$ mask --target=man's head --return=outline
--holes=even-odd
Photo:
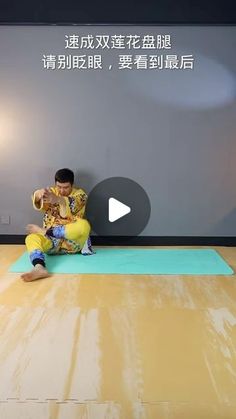
[[[55,175],[55,183],[59,193],[59,195],[63,196],[67,196],[71,193],[74,181],[74,172],[67,168],[65,168],[57,171]]]

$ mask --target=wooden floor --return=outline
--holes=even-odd
[[[8,273],[8,268],[24,250],[23,246],[1,245],[0,253],[0,419],[236,419],[236,276],[178,276],[68,275],[58,275],[32,283],[23,283],[17,274]],[[236,248],[215,248],[236,271]]]

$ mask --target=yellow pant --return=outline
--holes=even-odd
[[[44,260],[44,253],[77,253],[82,248],[89,236],[90,230],[90,226],[87,220],[83,219],[80,219],[72,223],[63,226],[64,233],[63,237],[53,237],[45,236],[39,233],[32,233],[27,236],[25,241],[27,250],[30,254],[31,263],[35,259],[39,258]]]

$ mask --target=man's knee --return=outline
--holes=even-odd
[[[83,219],[79,219],[73,223],[66,225],[66,233],[65,238],[71,240],[80,240],[81,237],[84,237],[83,238],[88,236],[90,232],[90,226],[87,220]]]
[[[79,229],[81,230],[85,228],[88,228],[89,224],[87,220],[83,219],[78,219],[80,220],[77,220],[70,224],[70,226],[74,226],[72,227],[78,231]]]
[[[79,224],[78,225],[80,234],[84,235],[86,235],[84,236],[89,235],[90,231],[90,225],[88,221],[84,219],[80,219],[82,220],[79,220]]]

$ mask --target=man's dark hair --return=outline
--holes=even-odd
[[[56,182],[64,183],[69,182],[72,186],[74,182],[74,172],[67,168],[65,168],[57,171],[55,175],[55,182]]]

